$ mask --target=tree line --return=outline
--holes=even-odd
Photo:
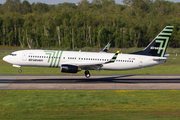
[[[94,47],[98,48],[103,47],[110,41],[112,41],[112,47],[122,48],[137,47],[143,47],[147,46],[150,41],[166,26],[174,26],[173,33],[169,45],[171,47],[180,47],[180,3],[175,3],[167,1],[161,0],[123,0],[124,5],[116,4],[114,0],[93,0],[91,3],[86,0],[81,0],[78,4],[70,3],[60,3],[56,5],[50,5],[43,3],[34,3],[30,4],[29,2],[25,0],[22,2],[19,0],[7,0],[4,4],[0,6],[0,45],[7,46],[18,46],[32,48],[44,48],[53,47],[75,49],[73,48]]]

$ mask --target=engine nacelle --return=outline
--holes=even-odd
[[[81,69],[76,66],[64,64],[65,65],[61,65],[61,72],[68,73],[78,73],[76,72],[81,71]]]

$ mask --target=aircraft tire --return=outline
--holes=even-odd
[[[20,73],[23,71],[20,69],[17,71]]]
[[[91,76],[89,71],[87,70],[86,69],[85,74],[86,78],[89,78]]]

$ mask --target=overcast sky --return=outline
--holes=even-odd
[[[37,3],[35,2],[40,2],[48,4],[55,4],[67,2],[72,3],[76,3],[82,1],[80,0],[26,0],[29,1],[32,5],[33,2]],[[114,0],[117,2],[115,3],[122,4],[123,4],[122,1],[123,0]],[[180,2],[180,0],[168,0],[166,1]],[[4,4],[6,0],[0,0],[0,3],[3,4]],[[87,0],[90,2],[92,2],[92,0]],[[22,1],[24,0],[20,0]],[[154,0],[154,1],[155,1],[156,0]]]

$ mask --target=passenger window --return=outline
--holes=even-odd
[[[9,54],[12,56],[16,56],[16,54]]]

